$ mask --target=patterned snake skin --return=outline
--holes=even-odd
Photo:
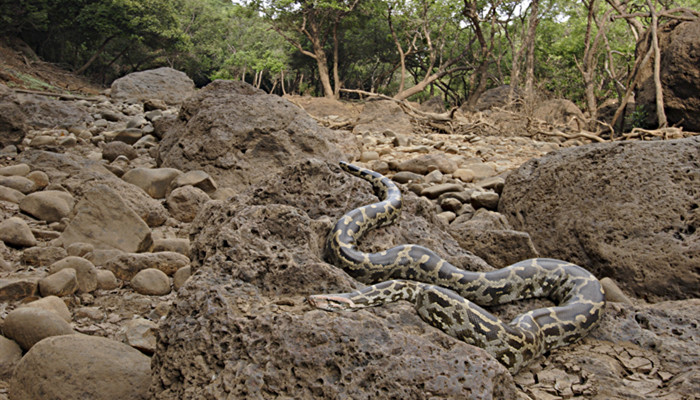
[[[311,295],[308,299],[312,306],[329,311],[352,310],[400,300],[412,302],[421,318],[432,325],[457,338],[487,351],[514,374],[526,364],[551,349],[573,343],[585,335],[596,326],[605,303],[604,294],[600,283],[591,273],[576,265],[559,260],[539,258],[522,261],[502,269],[488,272],[471,272],[457,268],[424,247],[413,245],[402,245],[377,253],[366,253],[358,250],[356,243],[365,231],[392,223],[399,216],[402,205],[402,197],[399,189],[391,180],[376,172],[342,162],[341,167],[346,171],[370,182],[381,201],[355,209],[342,216],[329,235],[327,246],[329,261],[342,268],[359,281],[368,284],[382,282],[351,293]],[[496,305],[533,297],[547,297],[559,306],[536,309],[520,315],[507,324],[479,306]]]

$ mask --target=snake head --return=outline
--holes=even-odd
[[[326,311],[330,311],[353,310],[361,307],[348,298],[337,295],[328,294],[330,295],[310,295],[307,299],[312,306]]]

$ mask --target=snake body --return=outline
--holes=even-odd
[[[333,264],[342,268],[356,279],[371,286],[349,293],[311,295],[308,300],[314,307],[331,311],[352,310],[400,300],[411,301],[424,321],[465,342],[483,348],[513,373],[548,350],[573,343],[585,335],[597,325],[605,302],[603,289],[594,275],[579,266],[560,260],[541,258],[526,260],[491,272],[472,272],[457,268],[428,249],[417,245],[400,245],[385,251],[370,253],[360,251],[356,244],[362,235],[370,229],[390,224],[398,218],[402,205],[402,198],[399,188],[388,178],[376,172],[341,162],[341,169],[370,182],[381,201],[351,210],[340,218],[330,233],[327,242],[327,258]],[[518,316],[509,323],[505,323],[481,307],[502,304],[522,299],[546,296],[558,306],[536,309]]]

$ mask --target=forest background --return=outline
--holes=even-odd
[[[106,84],[127,73],[166,65],[187,73],[200,87],[214,79],[242,79],[271,93],[355,98],[359,92],[376,92],[398,99],[421,101],[439,95],[446,105],[471,105],[488,88],[509,84],[512,92],[537,93],[573,101],[593,120],[600,104],[611,99],[622,100],[631,88],[632,77],[645,54],[634,54],[639,40],[653,40],[645,33],[670,20],[698,18],[700,0],[595,0],[573,1],[551,0],[393,0],[270,0],[260,1],[196,0],[4,0],[0,1],[0,36],[19,38],[30,46],[37,56]]]

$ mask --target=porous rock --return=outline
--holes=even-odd
[[[55,312],[39,308],[27,307],[12,310],[3,321],[2,329],[4,336],[13,340],[18,343],[23,350],[28,350],[38,342],[47,337],[71,334],[74,332],[70,324]]]
[[[171,167],[183,171],[204,170],[221,186],[228,186],[238,191],[271,175],[283,173],[295,160],[307,157],[315,157],[334,161],[342,159],[342,155],[332,142],[334,135],[329,129],[319,127],[306,113],[284,99],[267,94],[243,82],[235,81],[215,81],[201,90],[182,105],[178,122],[171,127],[158,148],[158,158],[162,167]]]
[[[324,241],[330,226],[327,216],[336,219],[351,208],[376,201],[368,184],[320,161],[309,161],[292,166],[285,176],[274,177],[228,202],[210,201],[194,221],[193,268],[197,271],[179,291],[174,306],[160,324],[158,346],[153,359],[155,377],[151,391],[156,399],[195,398],[206,395],[212,398],[278,396],[304,399],[341,397],[364,398],[390,395],[398,398],[457,397],[468,398],[511,398],[516,395],[512,379],[503,367],[481,350],[454,339],[422,321],[409,304],[398,304],[352,313],[330,313],[311,309],[304,300],[305,295],[350,290],[358,286],[346,273],[322,261]],[[446,232],[441,231],[429,202],[408,194],[401,223],[389,227],[382,233],[370,232],[363,246],[378,247],[391,246],[394,241],[423,244],[430,247],[462,267],[476,270],[488,268],[482,261],[459,249]]]
[[[65,247],[76,242],[90,243],[97,248],[117,249],[127,252],[143,251],[149,249],[152,244],[151,232],[147,224],[127,206],[116,191],[105,185],[100,184],[89,190],[75,208],[76,214],[65,229],[60,238]]]
[[[570,261],[589,269],[599,277],[609,276],[619,282],[623,289],[637,297],[652,300],[700,297],[700,278],[697,274],[700,238],[700,137],[664,141],[593,144],[551,153],[539,159],[533,159],[508,176],[499,207],[514,229],[528,232],[541,255]]]
[[[37,343],[21,360],[10,383],[9,396],[10,400],[24,400],[45,398],[62,399],[92,399],[97,400],[120,399],[148,399],[148,389],[150,381],[150,359],[139,351],[119,342],[101,337],[74,334],[49,338]]]
[[[114,81],[111,86],[111,98],[117,101],[128,102],[144,102],[150,99],[159,99],[169,104],[180,104],[188,97],[194,93],[194,82],[184,73],[168,67],[163,67],[150,70],[131,73]]]

